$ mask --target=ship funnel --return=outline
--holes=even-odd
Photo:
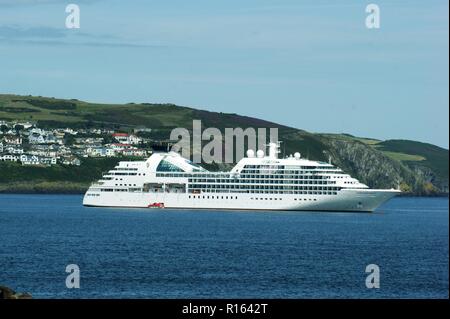
[[[279,147],[280,149],[280,142],[272,142],[266,145],[269,147],[269,157],[275,159],[277,159],[280,152]]]

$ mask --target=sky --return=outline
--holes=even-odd
[[[313,132],[343,133],[380,139],[408,139],[431,143],[446,148],[449,144],[449,43],[448,1],[392,0],[388,1],[334,0],[146,0],[76,0],[68,1],[46,0],[0,0],[0,93],[28,94],[109,103],[145,102],[170,103],[218,112],[236,113],[268,120]],[[80,29],[67,29],[65,8],[71,2],[80,7]],[[366,6],[372,2],[380,7],[380,29],[366,28]]]

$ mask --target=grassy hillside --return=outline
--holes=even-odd
[[[430,144],[406,140],[389,140],[376,144],[376,147],[384,153],[390,153],[399,158],[399,160],[403,161],[412,166],[421,165],[429,168],[435,171],[439,175],[444,176],[448,176],[449,172],[449,167],[448,163],[449,155],[449,151],[434,145]]]
[[[427,194],[439,192],[448,192],[448,151],[433,145],[411,141],[401,140],[380,141],[375,139],[356,137],[346,134],[314,134],[301,130],[254,118],[225,113],[212,112],[168,104],[102,104],[79,101],[40,97],[9,95],[0,95],[0,120],[23,120],[37,122],[38,126],[46,128],[59,127],[84,128],[96,127],[127,130],[136,127],[143,126],[153,128],[149,137],[156,139],[168,139],[172,129],[176,127],[192,128],[192,119],[202,120],[203,127],[216,127],[222,130],[227,127],[256,128],[263,127],[268,128],[276,126],[279,130],[279,137],[283,142],[282,152],[286,155],[300,151],[303,157],[318,160],[330,160],[371,187],[385,188],[396,187],[401,184],[403,189],[418,194]],[[5,169],[0,165],[0,191],[7,189],[15,182],[20,183],[22,176],[30,176],[32,181],[59,183],[65,181],[85,185],[90,181],[98,178],[105,163],[99,163],[87,161],[77,172],[77,168],[45,168],[35,171],[27,171],[23,168]]]

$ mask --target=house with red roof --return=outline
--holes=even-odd
[[[116,133],[112,134],[113,138],[118,142],[122,144],[136,145],[140,143],[141,141],[142,140],[138,137],[134,135],[126,133]]]

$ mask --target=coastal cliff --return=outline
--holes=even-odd
[[[445,193],[448,189],[448,179],[446,180],[437,175],[433,170],[425,166],[418,164],[409,164],[392,158],[375,148],[361,142],[353,140],[345,140],[334,138],[323,139],[324,143],[328,146],[328,150],[334,163],[345,171],[356,177],[362,182],[373,188],[400,188],[403,192],[418,195],[436,195],[441,193]]]

